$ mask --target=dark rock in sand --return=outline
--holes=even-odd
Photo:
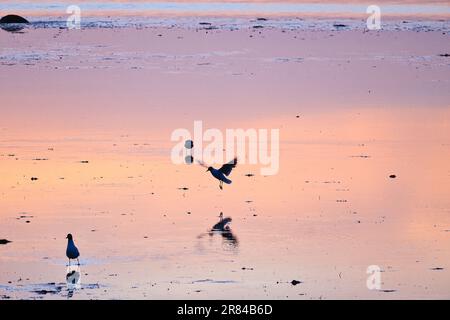
[[[297,280],[293,280],[292,279],[291,284],[294,286],[301,283],[302,282]]]
[[[20,16],[16,15],[9,15],[2,17],[0,20],[0,28],[6,31],[11,32],[16,32],[21,31],[24,27],[25,25],[29,23],[26,19]]]
[[[31,181],[35,181],[39,179],[36,177],[31,177]]]
[[[0,239],[0,245],[4,245],[9,243],[13,241],[10,241],[6,239]]]
[[[431,268],[430,270],[436,271],[440,271],[445,269],[441,267],[433,267],[435,268]]]
[[[259,21],[267,21],[267,18],[260,17],[255,20]]]
[[[440,57],[450,57],[450,54],[446,53],[444,54],[439,54]]]
[[[336,28],[344,28],[348,26],[344,24],[343,24],[334,24],[333,26]]]
[[[11,14],[13,15],[7,15],[1,18],[0,20],[0,24],[6,24],[10,23],[17,24],[25,24],[29,23],[29,21],[22,17],[17,15]]]
[[[393,179],[397,177],[396,176],[395,174],[391,174],[390,176],[389,174],[389,178]]]

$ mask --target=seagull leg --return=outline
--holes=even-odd
[[[70,258],[68,259],[69,261],[68,265],[70,268]]]
[[[220,181],[219,187],[222,191],[223,187],[223,181]]]
[[[77,258],[78,266],[80,266],[79,258]]]

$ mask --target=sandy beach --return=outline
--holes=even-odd
[[[151,19],[118,26],[92,24],[73,31],[54,23],[31,25],[18,34],[0,30],[0,238],[12,241],[0,246],[0,299],[421,299],[450,299],[450,77],[450,24],[447,20],[389,20],[385,30],[368,31],[360,20],[267,18],[182,17]],[[222,189],[200,165],[174,165],[170,160],[171,132],[177,128],[192,129],[195,120],[201,120],[206,128],[279,128],[280,136],[279,172],[274,175],[260,175],[260,166],[240,162],[230,175],[233,182]],[[81,252],[81,287],[74,291],[66,289],[66,234],[72,233]],[[367,289],[367,267],[375,265],[381,267],[381,289]],[[232,219],[230,232],[211,231],[221,212]]]

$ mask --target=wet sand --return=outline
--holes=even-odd
[[[162,26],[158,27],[92,28],[77,30],[36,28],[17,34],[0,31],[0,82],[1,88],[0,151],[0,238],[13,241],[0,246],[0,299],[115,299],[230,299],[329,299],[333,298],[402,299],[450,299],[450,197],[450,116],[449,59],[450,47],[446,30],[427,31],[295,30],[277,27],[263,28],[243,27],[236,30]],[[192,128],[193,120],[201,120],[210,128],[280,128],[280,172],[273,176],[260,176],[258,165],[239,165],[231,175],[233,184],[221,191],[202,166],[173,165],[170,161],[170,133],[177,128]],[[69,295],[66,284],[65,235],[71,232],[81,253],[81,287]],[[371,265],[381,266],[382,290],[367,290],[367,269]],[[232,217],[231,233],[210,232],[220,212]]]

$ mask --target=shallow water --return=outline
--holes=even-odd
[[[138,13],[142,15],[245,15],[265,14],[270,15],[297,15],[334,16],[345,15],[358,16],[366,14],[368,3],[336,3],[336,1],[325,1],[321,3],[308,2],[303,0],[279,2],[273,1],[244,1],[240,2],[226,1],[212,1],[208,2],[196,1],[177,2],[173,1],[141,1],[117,2],[100,0],[95,2],[82,2],[78,4],[82,11],[90,15],[102,15],[106,13],[114,15],[128,15]],[[428,15],[443,16],[450,14],[450,8],[445,1],[420,2],[403,4],[390,0],[377,3],[382,9],[383,14],[400,16],[411,15],[419,16]],[[48,15],[56,15],[64,13],[71,2],[66,0],[57,3],[20,1],[13,3],[0,0],[0,10],[21,13]]]
[[[65,272],[65,233],[72,232],[81,252],[83,289],[75,290],[73,298],[383,298],[448,298],[448,250],[449,206],[447,192],[450,182],[450,172],[448,167],[449,145],[441,142],[403,143],[373,142],[357,143],[301,143],[283,145],[280,175],[246,177],[244,173],[256,171],[252,167],[240,166],[233,174],[233,184],[221,191],[201,167],[187,165],[176,168],[165,159],[153,154],[152,146],[142,153],[126,152],[140,147],[117,139],[124,150],[117,152],[109,144],[93,141],[83,144],[84,152],[68,142],[2,143],[2,151],[15,152],[15,157],[2,155],[1,234],[14,242],[1,247],[1,294],[13,298],[66,298],[68,294],[63,283]],[[376,264],[382,268],[383,290],[396,290],[388,293],[368,290],[365,285],[367,266]],[[208,231],[217,221],[220,212],[232,217],[232,235]],[[62,287],[54,293],[36,293],[54,282]],[[98,152],[85,151],[94,143]],[[295,287],[289,283],[295,279],[303,282]],[[36,155],[50,160],[32,161]],[[88,164],[80,163],[78,159],[90,159]],[[43,145],[51,146],[54,151],[47,151]],[[394,180],[387,177],[393,173],[398,176]],[[29,176],[37,176],[38,180],[31,182]]]
[[[448,36],[440,31],[389,31],[383,32],[287,30],[275,27],[263,31],[245,27],[235,31],[160,27],[143,28],[90,28],[79,31],[54,28],[30,28],[24,34],[0,33],[0,84],[2,91],[0,130],[0,237],[13,241],[0,247],[0,298],[22,299],[235,298],[311,299],[352,298],[384,299],[395,298],[450,298],[450,214],[450,150],[448,58],[440,55],[449,52]],[[233,183],[222,189],[200,165],[174,165],[170,160],[170,133],[177,128],[192,129],[194,120],[203,120],[206,128],[276,128],[280,130],[280,171],[274,176],[260,175],[260,166],[240,163],[230,176]],[[81,285],[72,291],[67,286],[66,234],[71,232],[81,253]],[[382,283],[380,291],[367,289],[368,266],[380,266]],[[231,232],[210,232],[220,213],[232,217]]]

